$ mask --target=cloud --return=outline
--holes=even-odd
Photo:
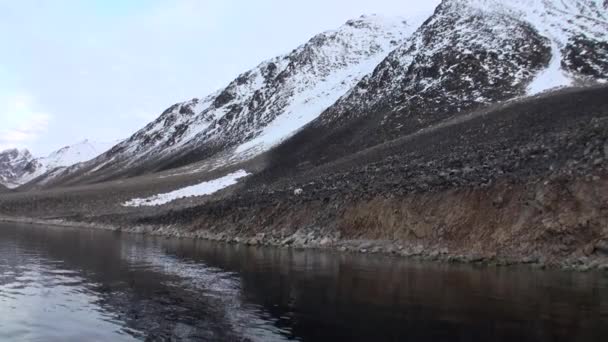
[[[0,98],[0,150],[17,147],[24,147],[40,138],[48,130],[48,126],[51,119],[51,114],[36,110],[33,99],[30,95],[21,93],[5,96]]]

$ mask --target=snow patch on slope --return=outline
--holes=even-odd
[[[237,183],[239,179],[250,175],[246,170],[240,170],[222,177],[195,185],[182,188],[168,193],[160,194],[145,198],[136,198],[124,203],[123,206],[133,207],[146,206],[156,206],[168,203],[177,199],[196,196],[200,196],[212,194],[220,190]]]
[[[468,4],[481,11],[489,9],[493,9],[504,15],[518,17],[527,22],[543,36],[550,41],[552,52],[552,58],[547,68],[539,73],[534,80],[528,87],[528,95],[534,95],[551,89],[573,85],[572,76],[563,69],[562,64],[563,59],[562,51],[566,46],[571,38],[579,34],[588,35],[602,41],[606,41],[606,33],[608,29],[608,22],[606,16],[606,11],[600,1],[595,0],[564,0],[558,1],[544,0],[453,0]]]
[[[554,42],[552,45],[552,57],[549,66],[538,74],[536,78],[529,84],[527,91],[528,95],[534,95],[553,89],[570,86],[572,84],[572,80],[567,76],[565,72],[561,67],[561,63],[562,57],[559,49]]]

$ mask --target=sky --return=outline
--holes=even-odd
[[[43,156],[61,147],[87,139],[108,142],[126,138],[162,113],[170,105],[196,97],[200,98],[226,85],[239,74],[272,57],[289,52],[318,33],[337,28],[348,20],[366,14],[408,17],[430,14],[440,0],[309,0],[305,1],[259,0],[0,0],[0,150],[13,147],[28,148],[36,155]]]

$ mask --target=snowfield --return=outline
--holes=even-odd
[[[146,198],[136,198],[124,203],[123,206],[133,207],[148,206],[156,206],[166,204],[175,200],[182,198],[207,195],[212,194],[220,190],[237,183],[239,179],[250,175],[246,170],[239,170],[223,177],[191,186],[186,187],[167,193],[159,194]]]

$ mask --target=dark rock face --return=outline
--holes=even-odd
[[[564,58],[562,62],[562,67],[574,73],[600,80],[608,80],[608,43],[584,36],[576,36],[569,41],[563,52]]]

